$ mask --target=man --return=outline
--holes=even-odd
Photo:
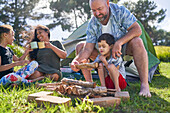
[[[148,56],[142,41],[139,37],[140,36],[142,32],[139,25],[138,26],[137,20],[134,15],[131,14],[126,8],[122,6],[118,6],[117,4],[109,3],[109,0],[90,0],[89,3],[94,16],[93,17],[90,21],[88,26],[87,33],[86,43],[79,43],[76,47],[76,51],[77,55],[71,64],[71,68],[75,71],[79,71],[78,70],[75,66],[75,64],[78,64],[82,62],[82,60],[90,58],[94,60],[98,54],[98,52],[95,48],[96,43],[97,45],[97,40],[102,33],[108,33],[112,34],[115,38],[116,42],[113,47],[112,52],[112,57],[116,59],[116,56],[120,57],[120,55],[124,55],[125,54],[133,56],[137,70],[138,70],[141,83],[141,86],[139,95],[141,95],[147,97],[151,97],[150,90],[149,92],[148,75]],[[93,82],[92,77],[90,71],[88,70],[83,69],[82,71],[86,80],[86,81]]]

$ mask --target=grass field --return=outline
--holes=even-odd
[[[9,113],[13,112],[24,113],[22,112],[40,113],[51,112],[49,113],[58,112],[64,112],[62,113],[69,112],[74,112],[78,113],[83,112],[103,112],[107,113],[114,112],[142,112],[140,113],[147,112],[160,112],[165,113],[170,111],[170,73],[169,66],[170,68],[170,63],[167,63],[161,62],[160,67],[160,73],[162,74],[153,77],[152,83],[150,83],[150,89],[152,96],[151,98],[147,98],[138,96],[138,95],[140,88],[140,84],[139,82],[133,83],[129,83],[130,85],[124,90],[129,92],[130,94],[130,100],[125,102],[121,102],[120,106],[118,107],[114,107],[104,108],[90,104],[90,103],[87,104],[80,101],[75,102],[77,101],[73,100],[71,105],[70,107],[66,107],[62,105],[51,106],[47,105],[45,107],[39,106],[37,106],[36,102],[29,102],[28,103],[27,98],[29,94],[45,90],[43,88],[39,89],[35,88],[34,84],[27,86],[20,86],[17,88],[13,87],[6,87],[0,86],[0,113]],[[48,79],[45,80],[41,82],[53,82]],[[56,92],[54,95],[58,95]],[[97,82],[99,82],[98,79]]]
[[[135,113],[156,113],[154,112],[163,113],[169,113],[170,111],[170,62],[166,61],[167,62],[161,62],[159,66],[160,70],[160,74],[159,75],[155,75],[152,80],[152,83],[150,83],[150,89],[152,96],[151,98],[147,98],[139,96],[138,95],[140,88],[140,82],[137,82],[129,83],[130,85],[124,90],[129,92],[130,96],[130,100],[125,102],[121,102],[120,106],[116,107],[103,108],[103,107],[93,105],[92,103],[85,103],[81,101],[77,100],[72,100],[72,105],[69,107],[62,105],[51,106],[47,104],[46,103],[45,107],[42,106],[38,106],[36,102],[35,101],[31,102],[28,102],[27,99],[28,95],[34,93],[41,91],[42,91],[46,90],[42,88],[40,89],[36,89],[35,84],[27,85],[20,85],[17,87],[18,88],[9,86],[9,87],[4,86],[0,85],[0,113],[14,113],[12,112],[21,113],[57,113],[66,113],[70,112],[75,113],[89,112],[91,113],[95,112],[108,113],[116,112],[117,113],[121,112],[122,113],[126,112]],[[40,82],[43,83],[47,83],[52,82],[51,80],[47,79],[44,80]],[[156,51],[156,52],[161,51],[161,52],[164,50],[157,46]],[[160,56],[164,57],[162,53],[157,55]],[[164,53],[169,55],[169,46],[168,48],[168,53]],[[99,80],[95,80],[98,84],[99,86]],[[54,94],[59,96],[55,91]]]

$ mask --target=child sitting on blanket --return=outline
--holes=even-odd
[[[98,46],[100,54],[97,57],[94,62],[99,62],[98,72],[101,84],[101,86],[106,87],[110,89],[116,89],[118,91],[122,91],[120,90],[126,88],[127,84],[125,80],[126,75],[125,70],[125,68],[122,62],[123,62],[122,58],[121,57],[117,57],[117,59],[114,59],[112,56],[112,48],[115,42],[115,40],[113,36],[111,34],[105,33],[100,36],[98,40]]]
[[[26,49],[24,54],[19,58],[17,57],[9,47],[7,47],[8,43],[10,46],[13,42],[15,38],[14,37],[14,32],[12,26],[8,25],[4,25],[0,26],[0,84],[6,85],[7,84],[17,84],[21,82],[24,83],[28,83],[36,81],[34,80],[29,80],[27,79],[30,75],[34,73],[34,72],[38,67],[38,63],[35,61],[29,62],[28,60],[24,60],[27,54],[29,53],[30,49],[28,48]],[[22,66],[26,64],[29,64],[18,71],[16,72],[14,72],[13,68],[16,66]],[[12,62],[13,60],[14,62],[14,63]],[[40,80],[39,79],[35,79],[38,80]],[[41,79],[43,78],[39,78]]]

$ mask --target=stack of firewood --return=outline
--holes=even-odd
[[[96,83],[94,82],[88,82],[77,80],[70,79],[66,78],[64,78],[60,81],[62,82],[57,83],[53,83],[39,84],[36,86],[40,87],[44,87],[49,90],[54,90],[62,94],[74,95],[81,96],[90,95],[88,96],[93,95],[107,96],[108,92],[108,89],[106,87],[102,87],[96,86]],[[115,92],[115,90],[112,91]]]

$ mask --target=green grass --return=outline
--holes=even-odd
[[[138,95],[140,88],[140,84],[139,82],[133,83],[129,83],[130,85],[124,90],[129,92],[130,96],[130,100],[125,102],[121,102],[120,106],[116,107],[113,107],[105,108],[93,105],[90,103],[85,104],[87,103],[81,101],[75,100],[72,101],[72,105],[69,107],[62,105],[51,106],[47,104],[43,108],[42,106],[38,106],[36,102],[28,102],[27,99],[28,95],[37,92],[46,90],[42,88],[40,89],[35,88],[35,84],[30,85],[26,86],[24,85],[17,88],[12,88],[11,86],[7,87],[3,86],[0,86],[0,113],[14,112],[21,113],[25,112],[30,113],[28,112],[35,113],[42,113],[49,112],[51,113],[56,112],[60,112],[64,113],[71,112],[77,113],[86,112],[103,112],[107,113],[114,112],[134,112],[138,113],[139,112],[143,113],[148,112],[160,112],[165,113],[170,111],[170,73],[169,66],[170,68],[170,63],[161,62],[160,67],[160,73],[162,74],[153,77],[152,83],[150,83],[150,89],[152,96],[151,98],[147,98],[138,96]],[[46,80],[40,81],[43,83],[48,82],[52,82],[52,81],[48,79],[44,79]],[[54,95],[58,95],[55,91]],[[98,80],[95,81],[99,84]]]
[[[170,62],[170,46],[156,46],[155,47],[154,46],[156,53],[159,60],[165,62]]]

